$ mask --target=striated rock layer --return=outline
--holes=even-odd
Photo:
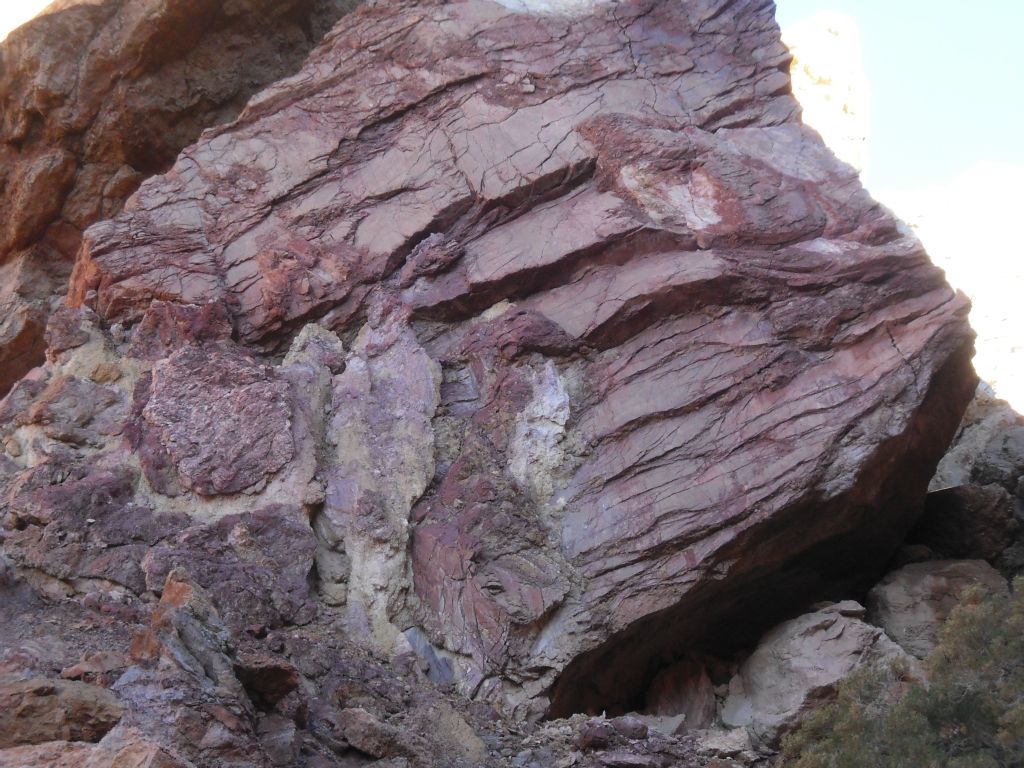
[[[25,378],[0,405],[6,511],[4,552],[37,588],[71,597],[96,591],[147,604],[178,581],[211,592],[202,620],[243,644],[308,669],[299,643],[281,644],[288,627],[330,627],[384,657],[414,650],[432,679],[530,715],[636,707],[657,671],[698,645],[756,635],[798,603],[835,592],[879,569],[916,518],[930,477],[975,388],[966,307],[914,239],[800,121],[769,0],[650,0],[592,5],[391,1],[362,7],[329,34],[298,73],[259,93],[233,124],[206,132],[165,174],[145,181],[121,214],[86,231],[66,308],[50,321],[48,363]],[[206,670],[243,720],[253,714],[219,639]],[[143,659],[174,653],[158,608]],[[339,720],[358,749],[369,722],[354,703]],[[124,684],[141,712],[150,694]],[[420,754],[408,744],[379,757]]]
[[[58,298],[62,298],[83,230],[96,221],[116,214],[145,177],[168,168],[180,150],[196,139],[204,128],[234,118],[253,91],[297,69],[311,46],[353,2],[349,0],[245,0],[228,3],[211,0],[59,0],[33,21],[12,33],[0,46],[0,204],[5,214],[0,226],[0,394],[43,358],[45,323]]]

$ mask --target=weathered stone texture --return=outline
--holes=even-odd
[[[155,431],[157,441],[170,458],[185,486],[203,495],[239,492],[263,481],[287,464],[294,456],[287,385],[271,371],[232,345],[187,346],[153,367],[151,394],[142,412],[145,428]]]
[[[844,601],[784,622],[767,633],[730,683],[730,690],[721,713],[725,725],[746,727],[753,738],[764,745],[775,746],[783,735],[794,728],[819,705],[831,697],[836,684],[856,670],[866,665],[901,664],[910,676],[922,674],[913,659],[882,630],[863,621],[865,609],[854,601]]]
[[[300,73],[260,93],[234,124],[207,133],[165,174],[144,183],[131,210],[88,230],[71,295],[110,322],[136,323],[158,302],[223,306],[242,344],[275,352],[310,318],[345,335],[363,327],[346,370],[335,378],[326,506],[315,524],[327,543],[318,560],[327,590],[360,606],[378,640],[414,622],[452,659],[466,690],[542,703],[549,692],[559,713],[639,697],[653,672],[646,660],[673,655],[700,638],[688,611],[714,620],[786,582],[800,593],[845,578],[831,551],[858,551],[863,571],[879,567],[913,520],[930,473],[973,388],[965,300],[953,294],[913,237],[860,187],[857,177],[797,122],[770,4],[756,0],[687,6],[651,1],[596,6],[585,14],[518,14],[485,0],[452,3],[382,3],[356,13],[315,51]],[[192,386],[204,402],[221,374],[187,349],[156,365],[146,421],[160,421],[161,441],[186,485],[201,493],[237,491],[288,462],[273,438],[280,417],[259,410],[263,434],[238,470],[225,442],[208,451],[187,435],[189,420],[231,442],[241,394],[207,417],[189,417]],[[442,368],[437,412],[423,370],[425,354]],[[402,344],[377,327],[380,314],[405,318]],[[409,414],[400,430],[379,419]]]
[[[100,0],[53,3],[42,15],[10,34],[0,45],[0,203],[4,213],[0,237],[0,394],[43,358],[46,318],[61,300],[83,230],[96,221],[116,214],[145,177],[168,168],[181,148],[195,140],[204,128],[231,120],[256,89],[296,70],[311,46],[338,17],[356,3],[349,0],[245,0],[227,3],[212,0]]]
[[[124,708],[112,693],[102,688],[79,682],[33,678],[22,680],[0,677],[0,748],[43,743],[56,740],[97,742],[119,722]]]
[[[50,322],[48,358],[0,401],[2,550],[34,590],[124,621],[135,634],[130,665],[113,686],[131,714],[123,724],[203,767],[284,764],[297,753],[312,767],[384,759],[395,765],[441,762],[444,750],[475,766],[494,756],[467,735],[453,748],[429,726],[440,699],[411,689],[394,670],[408,666],[477,700],[528,717],[643,708],[680,662],[729,633],[757,634],[807,604],[877,575],[919,513],[929,479],[975,388],[966,300],[952,292],[915,239],[799,121],[786,72],[789,60],[766,0],[634,0],[522,13],[490,0],[380,1],[346,16],[294,75],[260,92],[233,123],[206,131],[166,172],[144,182],[123,212],[86,230],[66,308]],[[811,635],[839,643],[834,672],[795,691],[784,713],[766,715],[766,739],[883,636],[836,609],[817,616]],[[622,723],[598,721],[580,765],[661,765],[688,753]],[[673,685],[694,689],[693,726],[714,719],[714,691],[707,676],[684,668]],[[527,759],[544,766],[558,761],[534,744]],[[460,734],[463,711],[444,718]]]
[[[883,628],[891,638],[912,655],[924,659],[935,649],[942,624],[968,591],[977,588],[998,594],[1007,592],[1007,581],[993,568],[982,560],[936,560],[910,564],[890,573],[873,587],[868,597],[869,616],[872,622]]]

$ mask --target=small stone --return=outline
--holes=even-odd
[[[123,670],[130,663],[123,653],[104,651],[85,655],[79,663],[61,670],[61,678],[71,680],[80,680],[94,683],[98,682],[106,684],[114,682],[109,677],[111,673]]]
[[[626,715],[614,718],[610,722],[615,731],[626,738],[636,740],[646,739],[648,735],[648,726],[645,722],[638,718],[630,715]]]
[[[602,754],[598,756],[598,763],[607,768],[661,768],[665,763],[665,759],[659,755],[640,754],[623,751],[616,751]]]
[[[609,721],[601,719],[591,719],[581,725],[574,740],[575,747],[584,750],[601,749],[609,746],[615,738],[616,730]]]
[[[260,702],[272,707],[297,687],[299,680],[298,671],[288,661],[267,655],[261,656],[245,655],[235,663],[235,673],[254,702]]]
[[[110,362],[104,362],[96,365],[93,369],[89,376],[92,381],[101,384],[106,384],[113,383],[122,377],[122,370],[118,364]]]
[[[414,743],[416,738],[414,735],[380,720],[372,714],[361,708],[347,708],[340,711],[338,718],[339,727],[348,743],[361,752],[376,758],[416,757],[419,751]]]

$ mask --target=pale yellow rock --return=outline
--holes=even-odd
[[[121,378],[122,372],[118,364],[111,362],[104,362],[96,365],[90,374],[90,379],[95,382],[101,384],[106,384],[115,382]]]
[[[395,651],[402,635],[394,622],[412,586],[407,546],[410,508],[426,489],[435,470],[432,419],[440,401],[441,368],[424,350],[403,317],[397,314],[365,325],[355,340],[344,371],[333,378],[332,416],[326,436],[332,454],[325,508],[313,522],[322,545],[317,554],[318,568],[329,603],[345,602],[350,630],[365,633],[367,644],[384,655]],[[341,572],[348,565],[347,577]]]

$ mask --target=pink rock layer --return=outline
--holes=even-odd
[[[244,0],[228,3],[212,0],[64,0],[0,41],[0,207],[5,213],[0,225],[0,395],[43,358],[45,321],[63,297],[83,230],[96,221],[116,214],[145,177],[170,167],[179,151],[196,139],[205,127],[233,119],[255,90],[298,69],[310,48],[352,2],[348,0]]]
[[[633,705],[659,669],[697,645],[758,632],[791,606],[863,577],[882,564],[916,518],[928,481],[975,387],[966,300],[952,291],[915,239],[803,125],[789,89],[788,62],[768,0],[643,0],[595,5],[586,15],[519,14],[491,1],[389,2],[363,7],[334,29],[297,74],[258,94],[233,124],[206,132],[164,175],[146,180],[121,214],[86,231],[70,298],[138,339],[118,349],[149,368],[135,390],[130,432],[150,506],[191,498],[199,511],[244,491],[267,503],[304,504],[317,536],[317,589],[375,644],[396,642],[397,633],[447,668],[465,692],[552,714]],[[308,326],[314,322],[345,339],[348,352]],[[323,491],[281,498],[302,479]]]

